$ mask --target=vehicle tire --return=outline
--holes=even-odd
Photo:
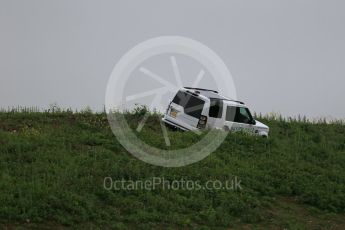
[[[228,126],[224,126],[223,129],[225,131],[229,132],[230,130]]]

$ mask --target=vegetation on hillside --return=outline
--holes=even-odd
[[[0,113],[0,226],[9,227],[25,226],[33,228],[47,226],[53,227],[136,229],[166,228],[207,229],[219,228],[224,229],[242,227],[304,229],[342,228],[345,224],[345,126],[340,122],[328,123],[324,122],[312,123],[302,119],[286,119],[274,117],[260,117],[262,121],[270,126],[270,135],[268,139],[237,133],[230,133],[219,148],[203,160],[188,166],[176,168],[167,168],[150,165],[135,158],[122,147],[112,133],[105,113],[92,113],[89,109],[81,112],[64,111],[57,109],[44,112],[26,111],[4,111]],[[235,177],[241,180],[241,190],[210,189],[192,190],[181,189],[173,190],[160,188],[149,190],[104,189],[104,180],[107,176],[115,180],[129,180],[138,181],[149,180],[156,177],[171,181],[184,179],[198,181],[202,184],[212,180],[226,181]],[[164,148],[164,140],[161,134],[157,114],[151,114],[143,130],[138,135],[144,142]],[[199,137],[190,132],[176,132],[169,130],[169,135],[175,145],[180,147],[187,146],[197,141]],[[126,117],[131,127],[135,127],[144,115],[143,111],[138,110],[134,113],[127,113]]]

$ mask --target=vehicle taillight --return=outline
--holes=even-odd
[[[206,127],[207,121],[207,117],[202,115],[201,115],[198,122],[197,128],[201,129]]]

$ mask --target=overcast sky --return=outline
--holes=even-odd
[[[268,113],[272,111],[279,112],[286,116],[301,114],[311,117],[330,116],[337,118],[345,118],[344,100],[345,96],[345,1],[339,0],[265,0],[239,1],[221,0],[216,1],[184,0],[164,1],[160,0],[112,1],[61,0],[57,1],[41,0],[0,0],[0,107],[17,106],[38,106],[45,109],[52,103],[57,103],[63,107],[81,108],[88,105],[95,109],[103,108],[106,85],[113,68],[122,55],[135,45],[149,38],[165,35],[176,35],[188,37],[199,41],[211,48],[222,58],[232,73],[236,86],[238,98],[245,101],[256,112]]]

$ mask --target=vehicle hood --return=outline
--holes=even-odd
[[[255,127],[256,126],[261,129],[267,129],[268,131],[269,127],[268,126],[257,120],[256,121]]]

